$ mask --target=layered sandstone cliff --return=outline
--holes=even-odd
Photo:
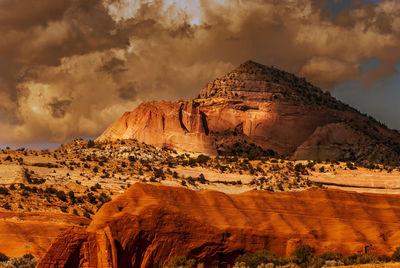
[[[161,186],[139,183],[134,185],[121,196],[101,208],[86,231],[79,229],[72,229],[58,236],[37,267],[125,267],[154,267],[156,263],[165,264],[173,255],[185,255],[195,259],[207,266],[232,264],[237,256],[243,252],[267,249],[280,254],[288,254],[300,243],[311,244],[318,252],[337,251],[346,254],[365,251],[377,254],[391,254],[395,248],[400,245],[400,197],[392,195],[362,194],[332,190],[311,190],[300,192],[281,192],[277,193],[252,191],[237,195],[230,195],[213,191],[193,191],[182,188]]]
[[[366,160],[387,163],[400,163],[400,134],[396,131],[390,130],[385,126],[337,100],[305,80],[286,72],[249,61],[226,75],[207,84],[195,100],[175,102],[150,102],[141,104],[133,111],[124,115],[101,135],[97,140],[136,139],[160,147],[170,147],[181,151],[198,152],[209,154],[228,154],[246,151],[241,149],[244,145],[248,150],[259,147],[268,152],[273,151],[280,155],[300,159],[331,160]]]

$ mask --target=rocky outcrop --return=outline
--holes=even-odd
[[[336,251],[348,254],[365,251],[366,246],[373,247],[375,254],[391,254],[400,243],[400,236],[398,232],[400,225],[400,197],[393,195],[363,194],[333,190],[310,190],[299,192],[280,192],[276,193],[253,191],[237,195],[230,195],[213,191],[193,191],[183,188],[137,183],[127,190],[123,195],[104,205],[96,215],[87,230],[71,229],[59,236],[42,259],[37,267],[153,267],[157,264],[165,264],[173,255],[185,255],[209,266],[216,265],[226,266],[233,263],[236,257],[243,252],[267,249],[279,254],[288,254],[299,244],[309,244],[316,248],[317,252]]]
[[[8,256],[21,256],[27,253],[30,253],[37,257],[42,257],[48,248],[59,233],[74,226],[78,228],[80,224],[88,224],[89,220],[86,218],[64,213],[51,213],[35,212],[31,213],[25,212],[24,213],[4,210],[0,210],[0,251]]]
[[[179,150],[197,152],[202,152],[208,154],[215,154],[216,152],[213,140],[210,138],[206,115],[200,110],[198,105],[192,101],[175,103],[167,102],[150,102],[139,105],[133,112],[127,112],[116,122],[107,129],[97,140],[98,141],[124,139],[134,139],[163,148],[161,147],[173,148]]]
[[[207,84],[195,100],[173,102],[150,102],[141,104],[132,112],[126,113],[100,136],[97,140],[136,139],[160,147],[169,147],[177,150],[210,154],[230,154],[234,152],[245,153],[259,147],[266,153],[272,151],[281,155],[298,159],[325,160],[367,160],[386,163],[400,163],[400,133],[389,129],[375,120],[342,103],[303,79],[286,72],[249,61],[226,75]],[[344,132],[358,136],[356,145],[349,140],[341,140],[340,146],[332,139],[326,139],[326,135],[335,137]],[[324,140],[323,144],[315,143],[316,140]]]
[[[26,176],[24,167],[20,164],[7,164],[9,165],[2,164],[4,165],[0,165],[0,183],[4,184],[21,183],[26,183],[28,182]]]
[[[377,161],[382,162],[387,162],[387,159],[395,159],[399,156],[386,144],[377,144],[373,138],[364,134],[355,128],[343,123],[334,123],[315,128],[316,129],[312,135],[301,145],[297,149],[293,155],[293,158],[298,159],[312,159],[316,157],[318,159],[357,159],[361,158],[368,161],[373,162]]]

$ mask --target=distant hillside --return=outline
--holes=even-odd
[[[247,61],[231,72],[220,78],[208,83],[195,100],[172,102],[149,102],[139,105],[134,111],[125,113],[120,119],[109,127],[97,140],[136,139],[160,147],[167,147],[182,151],[204,153],[213,155],[220,154],[237,155],[253,157],[276,155],[295,159],[356,161],[375,162],[395,165],[400,162],[400,135],[397,131],[391,130],[381,123],[332,97],[328,92],[324,92],[304,79],[289,73],[251,61]]]

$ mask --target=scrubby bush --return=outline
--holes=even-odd
[[[67,198],[65,192],[61,190],[59,191],[58,192],[57,190],[56,195],[61,201],[66,202],[67,202]]]
[[[193,259],[188,259],[184,256],[175,256],[174,258],[173,256],[167,265],[166,268],[195,268],[196,266],[196,261]]]
[[[9,260],[9,257],[5,255],[5,254],[0,252],[0,262],[4,262]]]
[[[4,195],[5,196],[10,195],[9,190],[5,187],[0,187],[0,195]]]
[[[397,247],[392,255],[392,260],[398,262],[400,261],[400,247]]]
[[[378,256],[378,261],[383,262],[391,262],[392,260],[393,259],[389,256],[385,255],[380,255],[382,256]]]
[[[315,250],[314,248],[308,245],[300,245],[296,247],[296,249],[292,252],[291,256],[295,257],[296,261],[297,264],[301,264],[308,263],[311,259]]]
[[[37,263],[38,263],[39,259],[35,259],[33,255],[29,254],[26,254],[22,257],[11,258],[5,261],[0,262],[0,268],[32,268],[36,267]]]
[[[206,164],[210,159],[210,157],[202,154],[200,154],[197,158],[197,162],[200,164]]]
[[[377,257],[370,254],[355,254],[351,255],[345,259],[345,264],[348,265],[362,264],[373,263],[377,262]]]
[[[236,263],[240,265],[239,266],[244,264],[246,267],[255,268],[256,268],[260,265],[265,264],[272,263],[276,265],[284,265],[288,263],[289,263],[289,259],[285,257],[279,256],[266,250],[262,250],[257,252],[253,253],[248,252],[240,256],[236,259]]]
[[[165,179],[165,175],[163,169],[161,168],[157,169],[159,168],[154,168],[154,174],[155,178],[158,178]]]
[[[356,170],[357,168],[358,167],[354,166],[354,164],[350,162],[347,162],[346,165],[348,169],[352,170]]]
[[[202,174],[200,174],[198,178],[198,181],[202,184],[204,184],[208,181],[204,178],[206,177]]]
[[[96,204],[97,204],[97,200],[95,196],[94,197],[93,193],[88,193],[87,195],[87,199],[89,203]]]
[[[344,259],[343,255],[341,253],[335,252],[326,252],[324,253],[319,255],[318,257],[325,260],[326,260],[343,261]]]

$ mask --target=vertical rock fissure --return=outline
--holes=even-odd
[[[209,129],[207,121],[207,116],[204,112],[200,111],[201,121],[206,135],[209,135]]]
[[[181,128],[186,132],[189,132],[184,123],[183,122],[183,103],[180,107],[179,112],[179,120]]]

